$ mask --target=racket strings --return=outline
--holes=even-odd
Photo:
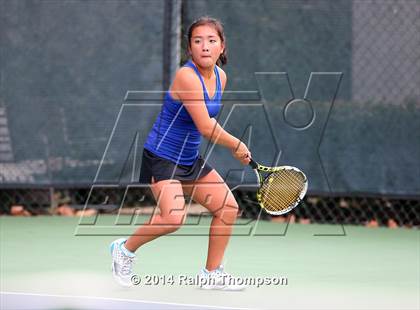
[[[271,174],[265,179],[260,190],[261,198],[261,202],[263,203],[266,210],[276,212],[284,210],[288,208],[298,201],[306,180],[303,174],[297,171],[291,170],[281,170],[283,171],[278,171]]]
[[[293,205],[298,200],[300,192],[298,187],[285,188],[283,181],[281,184],[275,184],[278,182],[275,182],[270,185],[270,190],[266,190],[264,194],[262,199],[264,205],[267,210],[276,211],[281,211],[286,209]]]

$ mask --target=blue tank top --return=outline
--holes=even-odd
[[[193,165],[199,154],[199,150],[201,139],[201,135],[188,112],[185,108],[181,101],[173,99],[168,90],[165,95],[163,105],[161,111],[156,119],[143,147],[158,156],[169,160],[175,163],[183,165]],[[189,61],[183,66],[191,67],[197,74],[201,82],[203,91],[203,95],[209,116],[212,118],[216,116],[220,110],[221,106],[222,88],[219,73],[216,65],[214,69],[216,77],[216,90],[213,99],[209,97],[202,77],[194,63]]]

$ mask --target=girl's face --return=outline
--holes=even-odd
[[[215,65],[219,57],[224,49],[224,44],[218,34],[217,30],[213,27],[209,25],[202,25],[197,27],[193,30],[190,42],[189,50],[191,54],[193,61],[198,65],[205,68],[211,67]]]

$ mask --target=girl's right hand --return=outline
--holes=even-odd
[[[240,143],[237,148],[233,149],[232,151],[232,155],[244,165],[248,165],[250,161],[251,157],[251,153],[247,147],[243,142],[240,142]]]

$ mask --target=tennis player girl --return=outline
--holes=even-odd
[[[114,278],[122,285],[131,286],[132,268],[136,249],[156,238],[176,231],[184,222],[186,215],[185,201],[181,199],[184,194],[191,196],[193,200],[207,208],[213,215],[209,235],[208,254],[206,265],[200,272],[199,276],[213,281],[200,281],[205,289],[239,290],[244,288],[225,279],[231,276],[225,272],[221,264],[238,212],[238,205],[232,193],[222,178],[199,154],[200,138],[204,137],[215,143],[227,147],[232,151],[232,155],[244,165],[249,163],[251,155],[246,145],[223,129],[217,122],[215,118],[221,107],[221,97],[227,81],[226,74],[219,66],[226,64],[226,41],[222,25],[217,19],[202,17],[193,23],[188,30],[188,48],[190,60],[178,70],[171,86],[165,97],[163,107],[154,124],[144,145],[140,182],[149,184],[160,209],[160,214],[154,214],[149,222],[140,227],[127,239],[118,239],[111,244],[111,252],[113,260],[112,267]]]

